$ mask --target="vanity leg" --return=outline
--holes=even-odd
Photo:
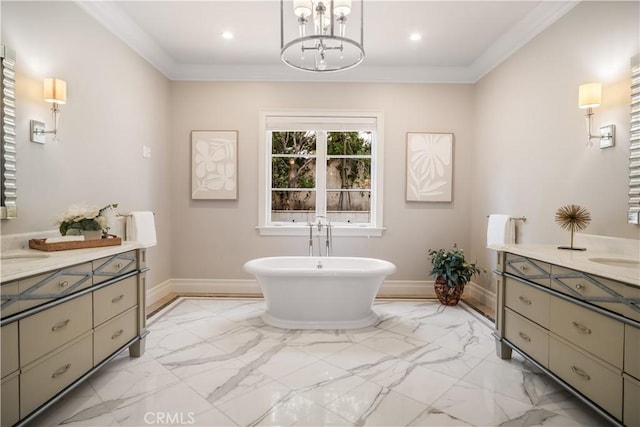
[[[129,346],[129,355],[132,357],[140,357],[144,355],[146,342],[146,337],[144,337]]]
[[[495,342],[496,346],[496,352],[497,356],[504,360],[509,359],[511,359],[512,355],[512,348],[504,343],[503,341],[497,338],[496,338]]]

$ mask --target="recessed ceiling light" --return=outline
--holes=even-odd
[[[422,37],[421,34],[417,33],[414,33],[410,35],[410,40],[413,41],[417,41],[421,40]]]
[[[233,33],[232,33],[229,31],[225,31],[221,33],[222,37],[223,38],[228,40],[233,38]]]

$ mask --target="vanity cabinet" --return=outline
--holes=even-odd
[[[79,263],[31,275],[26,271],[23,277],[1,283],[2,296],[1,325],[1,362],[2,368],[1,427],[25,424],[122,351],[128,348],[132,356],[143,355],[146,332],[145,308],[145,249],[129,248],[119,251],[110,248],[106,257],[104,251],[96,250],[94,259],[85,259]]]
[[[640,426],[640,287],[627,283],[510,252],[498,252],[497,279],[496,350],[501,358],[510,358],[513,348],[591,406],[615,425]]]

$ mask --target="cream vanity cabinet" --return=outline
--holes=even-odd
[[[498,301],[495,333],[498,356],[509,359],[513,348],[588,404],[615,425],[640,426],[640,286],[626,283],[509,252],[498,252],[497,276]]]
[[[124,246],[118,249],[98,250],[83,250],[82,262],[35,274],[24,273],[24,277],[17,278],[1,283],[1,369],[2,381],[0,414],[2,427],[24,424],[56,401],[91,374],[126,348],[132,356],[140,356],[144,351],[144,339],[146,334],[145,305],[145,274],[147,270],[144,249]]]

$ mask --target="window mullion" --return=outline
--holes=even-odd
[[[316,136],[316,211],[316,215],[327,216],[326,205],[327,207],[326,194],[326,175],[327,153],[327,131],[321,130],[323,131],[317,131]]]

